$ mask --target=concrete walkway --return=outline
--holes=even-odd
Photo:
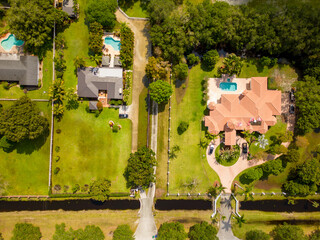
[[[266,161],[262,160],[255,160],[255,159],[248,161],[247,158],[247,154],[242,153],[242,143],[246,142],[244,139],[237,136],[237,143],[240,147],[240,156],[238,160],[234,165],[227,167],[224,166],[218,163],[215,157],[215,153],[214,152],[210,155],[208,155],[209,150],[208,152],[207,150],[207,160],[212,169],[217,173],[220,179],[221,183],[223,187],[226,187],[226,193],[231,193],[231,189],[232,183],[235,177],[244,170],[264,163]],[[220,143],[220,138],[218,137],[214,142],[215,149]]]
[[[138,140],[138,134],[139,112],[139,96],[141,92],[144,88],[146,83],[145,74],[145,67],[148,61],[149,56],[151,56],[151,43],[149,40],[149,35],[147,29],[148,22],[144,20],[137,20],[129,19],[117,9],[116,14],[117,21],[122,22],[126,22],[134,33],[135,42],[134,43],[134,53],[133,74],[132,97],[131,113],[129,117],[132,121],[132,152],[135,152],[137,150]]]
[[[219,230],[217,236],[219,239],[220,240],[240,240],[234,236],[231,227],[232,210],[231,203],[231,198],[232,200],[231,194],[223,194],[221,195],[220,206],[220,214],[221,216],[219,224]],[[222,216],[225,216],[225,219],[223,220]]]

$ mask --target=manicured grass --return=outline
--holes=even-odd
[[[286,131],[287,124],[278,119],[278,122],[273,126],[269,129],[265,135],[265,138],[268,139],[269,145],[264,149],[260,148],[259,144],[256,145],[257,142],[253,142],[250,147],[249,149],[250,153],[254,155],[261,151],[266,151],[268,150],[270,145],[273,143],[272,138],[274,136],[281,133],[285,133]]]
[[[205,156],[205,150],[200,148],[199,144],[201,139],[204,135],[202,120],[206,109],[206,105],[202,103],[202,82],[205,77],[212,77],[216,72],[217,68],[210,72],[206,72],[201,69],[200,65],[197,65],[190,70],[189,77],[185,94],[182,100],[177,103],[175,92],[172,97],[171,120],[171,146],[178,145],[181,151],[177,153],[177,158],[170,161],[170,183],[169,187],[170,193],[205,192],[214,182],[219,179],[216,173],[210,167]],[[189,123],[189,128],[182,135],[178,135],[177,128],[181,121],[185,121]],[[194,189],[189,189],[183,185],[191,182],[195,179],[198,184]],[[221,59],[218,65],[221,65]]]
[[[291,65],[285,64],[275,64],[275,66],[271,68],[267,67],[261,67],[258,63],[257,59],[248,58],[243,61],[243,66],[241,72],[239,76],[240,78],[263,77],[270,77],[274,79],[274,82],[269,81],[268,85],[270,89],[274,89],[278,88],[279,90],[288,91],[290,90],[293,83],[298,80],[298,75],[295,69],[290,66]]]
[[[0,152],[0,174],[3,178],[4,182],[7,186],[4,191],[3,195],[38,195],[44,195],[48,194],[49,157],[50,139],[48,132],[48,134],[34,141],[25,140],[25,141],[19,143],[12,152],[4,152],[1,147]],[[51,111],[51,106],[47,103],[36,103],[40,110],[50,121]],[[12,102],[2,101],[0,103],[6,108],[12,104]]]
[[[217,160],[221,165],[226,166],[231,166],[235,164],[238,160],[240,156],[240,147],[239,150],[235,150],[235,149],[232,151],[237,151],[237,154],[233,157],[231,161],[226,161],[228,160],[222,159],[220,157],[220,148],[225,146],[224,145],[222,142],[220,145],[219,144],[215,150],[215,156]],[[238,146],[237,144],[235,147]]]
[[[138,1],[133,2],[133,4],[126,4],[124,0],[123,2],[125,3],[121,6],[120,6],[123,11],[130,17],[139,17],[144,18],[148,17],[148,13],[146,9],[147,9],[147,3],[146,1],[142,1],[138,0]]]
[[[232,229],[235,236],[241,239],[245,239],[245,232],[255,229],[261,230],[267,233],[269,233],[274,227],[287,221],[297,220],[296,225],[302,228],[305,234],[309,234],[319,226],[320,217],[320,213],[316,212],[311,213],[286,213],[272,212],[250,211],[240,211],[241,216],[243,213],[247,222],[243,224],[240,229],[236,222],[234,218],[232,221]],[[310,221],[314,221],[314,224],[311,224]]]
[[[147,145],[147,139],[148,119],[148,109],[147,102],[148,90],[147,88],[143,88],[143,89],[139,96],[139,110],[138,137],[138,148]],[[151,121],[151,116],[150,119]]]
[[[47,99],[49,98],[48,94],[49,86],[51,85],[52,81],[52,51],[48,51],[43,61],[43,76],[42,80],[43,84],[41,88],[36,90],[28,91],[26,95],[30,98],[37,99]],[[0,82],[0,94],[1,98],[19,98],[25,95],[23,91],[20,87],[16,86],[11,87],[8,91],[3,88],[4,84]]]
[[[85,11],[87,0],[79,0],[80,11],[80,15],[78,20],[70,24],[69,28],[64,31],[63,36],[66,43],[66,49],[64,49],[64,59],[66,60],[66,64],[67,68],[64,74],[65,85],[67,89],[71,87],[76,88],[77,82],[77,78],[74,65],[74,60],[77,56],[85,59],[87,66],[97,66],[94,62],[90,60],[89,55],[89,46],[88,48],[89,40],[89,32],[88,27],[85,22]]]
[[[86,108],[88,102],[84,101],[77,110],[65,111],[63,118],[60,122],[55,122],[55,130],[61,129],[60,135],[55,132],[54,139],[54,150],[59,145],[60,151],[58,152],[54,151],[54,157],[60,156],[60,161],[53,161],[53,171],[57,166],[62,170],[56,175],[53,174],[53,186],[59,184],[62,188],[65,184],[70,187],[68,192],[71,192],[71,188],[76,184],[83,186],[98,178],[106,178],[112,181],[111,192],[127,192],[126,183],[123,175],[131,149],[131,121],[127,119],[119,119],[118,114],[118,110],[105,108],[102,112],[99,117],[95,117],[95,113],[87,113]],[[120,124],[123,128],[114,134],[108,123],[111,119],[116,124]]]

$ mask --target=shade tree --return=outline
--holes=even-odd
[[[153,82],[149,85],[150,97],[151,99],[159,104],[166,104],[171,96],[173,92],[172,86],[169,83],[162,80],[158,80],[154,82]]]
[[[188,236],[190,240],[218,240],[218,237],[216,236],[217,232],[217,229],[212,225],[207,222],[203,221],[203,222],[191,226],[189,231]]]
[[[184,240],[187,238],[187,234],[184,229],[184,226],[179,222],[173,222],[167,223],[169,222],[161,224],[161,225],[158,231],[158,234],[157,239],[160,240],[166,240],[170,239],[175,240]]]
[[[105,178],[101,178],[103,179],[98,179],[94,181],[90,184],[89,191],[90,196],[91,194],[92,199],[103,202],[109,199],[110,193],[111,181]]]
[[[35,103],[31,101],[28,97],[24,96],[21,98],[8,108],[3,110],[0,116],[0,135],[6,136],[6,141],[17,142],[27,139],[32,140],[37,138],[44,134],[47,130],[48,132],[49,124],[48,119],[40,114],[40,111],[37,107]]]
[[[32,240],[40,240],[42,237],[42,235],[40,231],[40,228],[33,225],[34,224],[26,223],[17,223],[14,228],[13,231],[13,237],[10,239],[15,240],[21,240],[25,239]]]
[[[154,171],[153,167],[157,165],[157,162],[155,158],[155,153],[150,149],[146,147],[140,147],[135,153],[131,153],[129,158],[128,163],[125,169],[124,176],[127,182],[127,187],[130,188],[138,188],[136,187],[148,188],[150,183],[155,181]]]
[[[268,240],[270,239],[270,235],[260,230],[251,230],[247,232],[246,231],[245,240]]]
[[[285,223],[282,225],[278,225],[275,227],[273,229],[270,233],[274,240],[297,240],[297,239],[301,240],[305,240],[307,239],[302,229],[298,226],[290,225]]]
[[[133,236],[133,232],[127,224],[122,224],[124,225],[119,225],[113,233],[113,240],[134,240]]]
[[[86,17],[89,23],[97,22],[98,23],[102,25],[105,30],[112,30],[114,27],[116,23],[116,19],[115,12],[117,8],[117,1],[115,0],[90,0],[88,3],[86,11]]]

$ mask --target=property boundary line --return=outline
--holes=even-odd
[[[171,97],[170,95],[169,102],[169,110],[168,127],[168,140],[167,157],[167,194],[165,195],[170,196],[169,189],[169,183],[170,167],[170,140],[171,124]],[[172,75],[170,72],[170,85],[172,84],[171,77],[172,79]]]
[[[48,187],[48,192],[51,193],[52,177],[52,162],[53,146],[54,120],[54,114],[53,110],[54,106],[54,102],[52,98],[51,103],[51,126],[50,143],[50,147],[49,166],[49,177],[48,182],[49,180]],[[55,65],[54,61],[55,53],[55,31],[56,23],[54,20],[53,37],[53,58],[52,56],[53,61],[52,66],[53,70],[52,79],[52,83],[54,82],[55,76]],[[56,1],[54,1],[54,8],[56,8]]]

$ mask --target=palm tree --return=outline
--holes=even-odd
[[[240,215],[241,216],[235,215],[234,219],[235,218],[237,222],[237,223],[239,226],[239,228],[241,228],[243,223],[246,223],[246,219],[244,217],[244,213],[242,216]]]
[[[244,193],[245,197],[244,201],[247,201],[249,197],[252,201],[253,199],[253,194],[252,192],[253,186],[245,186],[245,188],[242,193],[243,195]]]
[[[81,68],[83,68],[85,65],[85,60],[81,57],[77,56],[74,60],[74,65],[76,69]]]
[[[101,56],[96,54],[97,55],[94,55],[90,56],[90,59],[95,62],[97,66],[99,66],[101,62],[102,58]]]
[[[244,136],[245,139],[248,143],[250,148],[251,143],[255,140],[254,132],[249,133],[251,132],[247,130],[244,130],[246,131],[241,132]]]
[[[54,80],[54,81],[51,87],[50,85],[49,92],[49,96],[51,101],[52,100],[56,103],[62,103],[62,102],[64,98],[65,93],[64,86],[64,82],[63,80],[58,78],[59,79]]]
[[[208,189],[208,193],[215,198],[221,193],[226,191],[224,190],[227,189],[220,184],[222,183],[218,184],[220,185],[212,186]]]

